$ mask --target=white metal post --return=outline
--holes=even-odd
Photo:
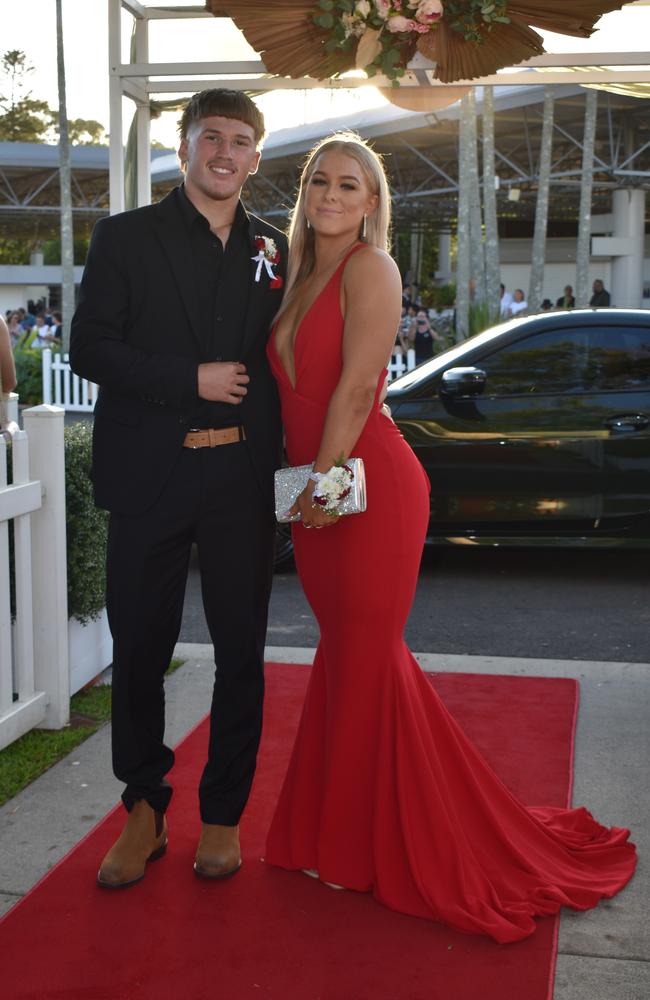
[[[44,404],[51,404],[53,400],[52,395],[52,352],[50,348],[43,348],[41,353],[42,371],[42,400]]]
[[[17,393],[12,392],[8,394],[7,407],[7,418],[9,422],[18,424],[19,418],[19,411],[18,407],[19,397]]]
[[[44,498],[43,507],[32,514],[33,595],[34,609],[34,679],[36,689],[45,692],[49,700],[43,727],[55,729],[61,728],[69,722],[69,699],[68,630],[65,496],[64,409],[45,404],[24,410],[23,419],[29,440],[31,477],[41,481]]]
[[[122,134],[123,130],[122,99],[123,92],[122,78],[119,74],[121,59],[121,0],[109,0],[108,7],[109,55],[109,102],[110,106],[109,125],[109,183],[110,213],[114,214],[124,211],[125,204],[124,155]]]
[[[150,105],[148,95],[145,103],[137,102],[136,119],[137,153],[137,205],[141,206],[151,204],[151,152],[150,129]],[[148,33],[149,23],[147,18],[137,18],[135,28],[135,53],[137,62],[148,62]]]

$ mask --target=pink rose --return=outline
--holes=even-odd
[[[391,0],[374,0],[374,3],[377,10],[378,15],[384,19],[387,19],[390,10],[391,4]]]
[[[430,24],[441,19],[443,15],[443,5],[441,0],[421,0],[415,15],[416,19],[421,23]]]
[[[392,16],[387,19],[386,26],[388,31],[392,33],[406,32],[414,30],[416,27],[416,22],[411,19],[406,18],[402,16]]]

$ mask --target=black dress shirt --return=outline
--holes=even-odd
[[[203,321],[201,362],[220,361],[240,361],[246,314],[253,273],[251,262],[252,253],[249,235],[249,219],[241,203],[237,207],[229,238],[225,247],[211,230],[207,218],[197,210],[181,186],[177,191],[178,204],[189,233],[199,311]],[[236,426],[240,423],[238,404],[232,404],[200,400],[191,416],[191,427],[196,428],[216,428]]]

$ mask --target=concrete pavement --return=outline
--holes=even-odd
[[[641,857],[638,870],[630,885],[616,898],[585,914],[562,913],[554,1000],[648,1000],[650,996],[650,881],[648,861],[650,849],[650,668],[649,664],[525,659],[416,653],[424,670],[569,677],[580,681],[580,708],[577,733],[573,802],[586,805],[604,824],[630,826]],[[119,798],[120,788],[110,772],[110,730],[107,725],[0,809],[0,912],[6,912],[103,817]],[[182,643],[175,653],[187,662],[167,679],[167,742],[176,743],[207,713],[212,689],[212,649],[207,645]],[[312,662],[312,649],[268,647],[266,659],[283,662]]]

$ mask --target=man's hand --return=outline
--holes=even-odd
[[[211,401],[235,404],[240,404],[247,393],[246,385],[250,380],[247,374],[245,365],[237,362],[211,362],[198,365],[198,394],[200,398]]]

